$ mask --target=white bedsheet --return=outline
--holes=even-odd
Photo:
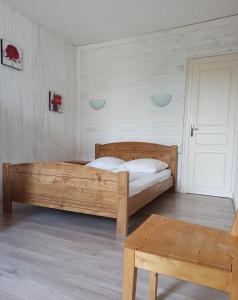
[[[157,183],[165,180],[171,176],[171,171],[170,169],[166,169],[154,174],[148,173],[130,173],[129,193],[129,197],[131,197],[143,191]]]

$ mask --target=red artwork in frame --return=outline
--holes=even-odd
[[[1,62],[2,64],[18,70],[22,70],[23,68],[23,58],[22,49],[15,44],[8,42],[7,40],[1,39]]]
[[[64,112],[62,110],[62,108],[63,100],[61,95],[59,93],[51,91],[49,91],[49,110],[52,111],[60,113]]]

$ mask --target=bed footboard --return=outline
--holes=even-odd
[[[128,189],[129,181],[127,172],[115,173],[70,163],[30,163],[26,164],[3,164],[3,209],[4,215],[11,215],[12,211],[12,202],[14,201],[33,205],[89,214],[103,216],[113,218],[117,220],[117,233],[123,235],[127,234],[128,218]]]

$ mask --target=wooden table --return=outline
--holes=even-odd
[[[150,299],[157,300],[157,274],[159,273],[224,291],[230,293],[230,299],[234,300],[238,300],[238,237],[233,236],[226,232],[192,224],[156,215],[152,215],[125,241],[124,248],[124,272],[123,295],[123,300],[135,300],[136,288],[137,269],[143,269],[151,272],[150,281]]]

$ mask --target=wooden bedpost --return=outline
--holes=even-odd
[[[174,192],[176,191],[177,179],[177,168],[178,152],[178,146],[176,145],[172,145],[171,148],[171,161],[170,165],[171,173],[173,177],[174,182],[173,182],[174,184],[172,188],[173,193]]]
[[[238,237],[238,212],[237,210],[236,214],[232,229],[231,234],[233,236]]]
[[[3,175],[3,215],[8,217],[12,215],[12,202],[9,193],[9,184],[8,180],[9,178],[9,174],[8,169],[10,164],[8,163],[3,163],[2,167]]]
[[[117,225],[116,233],[120,236],[126,237],[128,233],[128,224],[129,214],[128,209],[129,189],[129,173],[127,172],[120,172],[119,175],[119,192],[120,196],[118,206]]]
[[[100,144],[95,144],[95,159],[100,158]]]

